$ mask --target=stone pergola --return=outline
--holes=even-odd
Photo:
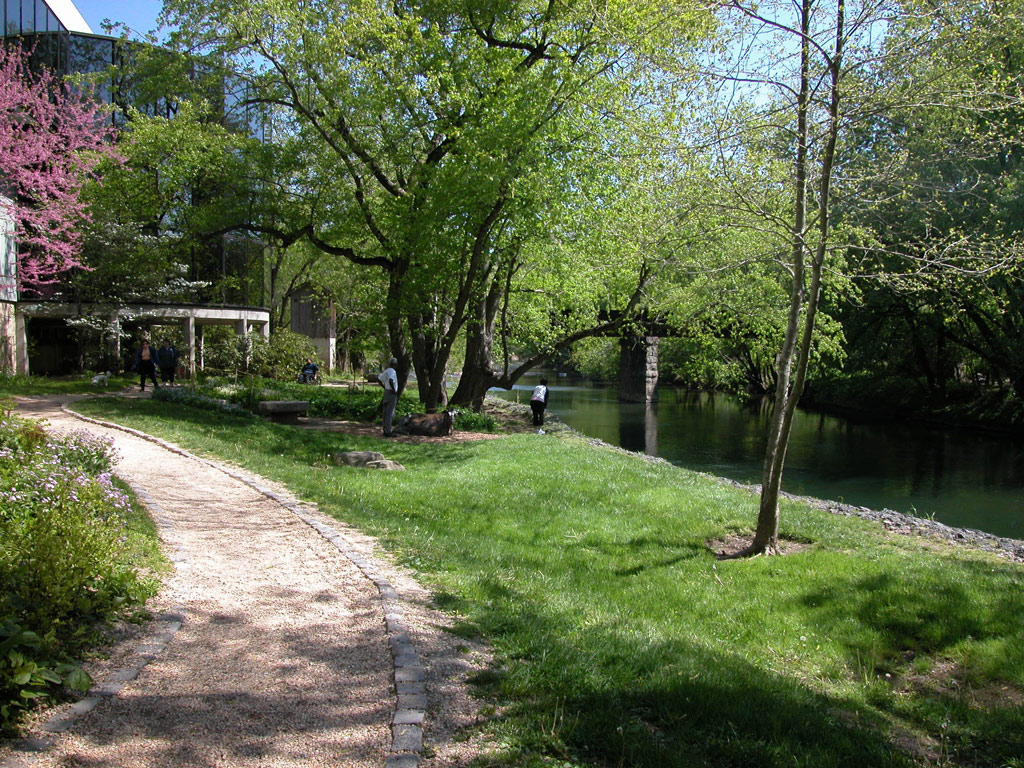
[[[256,328],[265,338],[269,338],[269,310],[263,308],[241,307],[213,307],[189,305],[166,305],[144,304],[115,307],[92,304],[18,302],[14,304],[13,345],[15,369],[18,374],[29,375],[27,335],[27,321],[33,318],[66,319],[85,317],[106,318],[110,324],[111,352],[116,360],[120,358],[120,328],[123,323],[166,325],[179,324],[182,328],[186,349],[179,352],[187,362],[189,373],[203,368],[203,327],[210,325],[232,325],[238,335],[244,335]]]

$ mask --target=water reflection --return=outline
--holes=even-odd
[[[795,420],[784,476],[784,490],[875,508],[887,508],[929,516],[955,526],[977,528],[1005,536],[1024,539],[1024,440],[1001,435],[891,423],[862,422],[827,415],[799,412]],[[749,483],[759,483],[771,402],[761,400],[749,402],[728,395],[660,389],[658,402],[651,405],[618,403],[616,389],[570,384],[563,379],[551,387],[549,411],[581,432],[627,449],[661,456],[679,465]],[[535,383],[531,380],[521,382],[513,392],[496,394],[523,401]]]

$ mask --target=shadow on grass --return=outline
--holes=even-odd
[[[852,710],[847,703],[816,693],[793,679],[759,669],[732,653],[716,653],[693,642],[675,639],[652,642],[647,634],[626,625],[587,627],[585,637],[570,641],[561,625],[563,620],[522,604],[507,586],[492,580],[487,586],[493,603],[501,608],[477,617],[477,627],[487,636],[498,639],[510,662],[504,672],[479,676],[477,683],[485,693],[508,703],[496,730],[513,746],[504,757],[488,756],[486,764],[522,765],[525,754],[540,753],[584,765],[651,767],[690,766],[865,766],[884,768],[913,764],[895,749],[879,728],[872,726],[869,712]],[[445,595],[449,607],[458,602]]]
[[[556,614],[555,603],[541,602],[498,578],[480,574],[472,601],[444,591],[437,602],[467,620],[457,628],[460,633],[478,632],[497,646],[507,666],[477,681],[490,696],[507,703],[497,728],[512,747],[497,764],[523,765],[524,756],[535,752],[583,765],[662,766],[904,766],[918,763],[894,743],[913,745],[914,734],[923,734],[922,746],[909,747],[954,756],[962,763],[983,766],[1014,766],[1024,753],[1024,713],[1019,690],[996,682],[969,692],[954,680],[931,690],[927,679],[897,688],[897,682],[869,682],[849,699],[827,695],[782,669],[777,672],[723,648],[713,649],[689,638],[683,615],[678,638],[659,635],[626,611],[597,618],[584,610],[585,622],[572,613]],[[874,575],[805,594],[801,599],[825,635],[850,637],[850,668],[856,669],[857,653],[882,652],[898,663],[911,648],[918,654],[941,654],[965,640],[1000,640],[988,663],[1005,672],[1019,669],[1022,630],[1018,618],[1024,605],[1020,567],[984,561],[947,563],[939,560],[913,575]],[[1006,592],[985,599],[962,585],[971,581],[982,591],[1005,586]],[[935,589],[917,599],[908,597],[908,583]],[[993,574],[1008,578],[1005,585],[992,581]]]
[[[0,396],[22,396],[33,397],[37,396],[112,393],[122,390],[134,381],[138,383],[138,377],[122,376],[110,377],[106,384],[94,385],[90,376],[78,375],[62,377],[32,376],[0,376]]]
[[[949,561],[937,559],[931,567],[912,581],[900,574],[889,571],[846,581],[835,579],[822,588],[803,596],[802,601],[822,629],[831,628],[846,617],[855,617],[863,632],[845,638],[852,662],[875,654],[882,666],[890,659],[943,653],[962,641],[1004,637],[1022,633],[1020,618],[1024,611],[1024,593],[1018,588],[1023,580],[1020,567],[987,562]],[[1007,588],[992,595],[993,577],[1001,570]],[[909,589],[910,582],[918,586],[916,590]]]
[[[624,545],[613,549],[607,542],[598,547],[606,554],[613,557],[625,557],[629,559],[635,559],[635,563],[629,566],[618,568],[612,572],[617,576],[627,577],[639,575],[648,571],[670,567],[684,561],[695,559],[705,554],[708,549],[701,543],[686,539],[657,538],[646,536],[633,538]],[[651,558],[651,549],[665,550],[675,553],[655,560]]]
[[[802,598],[812,620],[825,632],[853,617],[859,630],[843,634],[850,668],[858,670],[865,679],[874,679],[902,695],[876,696],[873,704],[942,741],[945,752],[970,765],[1008,765],[1011,759],[1024,759],[1024,691],[1009,683],[1024,666],[1024,626],[1019,618],[1024,614],[1024,574],[1019,566],[980,558],[975,560],[936,558],[912,582],[901,574],[889,572],[844,582],[838,580]],[[971,670],[970,653],[962,662],[965,645],[984,655],[979,672]],[[911,593],[907,583],[919,586]]]

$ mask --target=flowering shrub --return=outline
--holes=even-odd
[[[0,422],[0,451],[8,450],[16,454],[25,454],[31,452],[48,439],[46,433],[39,422],[18,419],[7,415]]]
[[[0,421],[0,623],[5,629],[0,635],[0,726],[8,726],[21,708],[50,691],[57,681],[88,687],[88,681],[69,660],[95,637],[97,630],[125,609],[143,602],[155,590],[151,581],[141,578],[124,558],[124,515],[130,508],[130,499],[111,482],[110,469],[117,458],[111,442],[80,433],[52,437],[36,422],[8,417]]]
[[[79,469],[87,475],[96,476],[109,472],[118,462],[120,458],[116,451],[112,439],[95,436],[83,431],[78,431],[50,438],[49,445],[61,464]]]
[[[37,71],[29,65],[26,54],[17,45],[0,49],[0,123],[0,175],[4,180],[4,192],[11,200],[4,201],[3,212],[14,222],[14,237],[22,247],[17,274],[19,286],[36,287],[55,283],[61,274],[72,268],[84,266],[79,257],[81,242],[81,221],[89,219],[88,204],[80,194],[84,180],[104,156],[117,163],[119,156],[113,143],[107,140],[110,121],[99,119],[100,102],[80,89],[72,89],[46,70]]]

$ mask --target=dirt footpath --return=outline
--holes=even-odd
[[[153,607],[160,617],[141,638],[125,638],[108,659],[94,665],[93,707],[57,708],[37,716],[27,741],[0,751],[0,766],[239,767],[375,766],[462,765],[476,752],[471,743],[451,737],[477,719],[464,685],[466,674],[487,664],[486,654],[444,631],[445,618],[429,610],[428,595],[407,576],[373,554],[375,543],[254,477],[275,499],[215,466],[121,430],[83,422],[61,412],[57,398],[25,398],[18,404],[21,414],[47,419],[55,430],[84,430],[113,438],[121,458],[116,472],[151,497],[161,536],[176,566]]]

